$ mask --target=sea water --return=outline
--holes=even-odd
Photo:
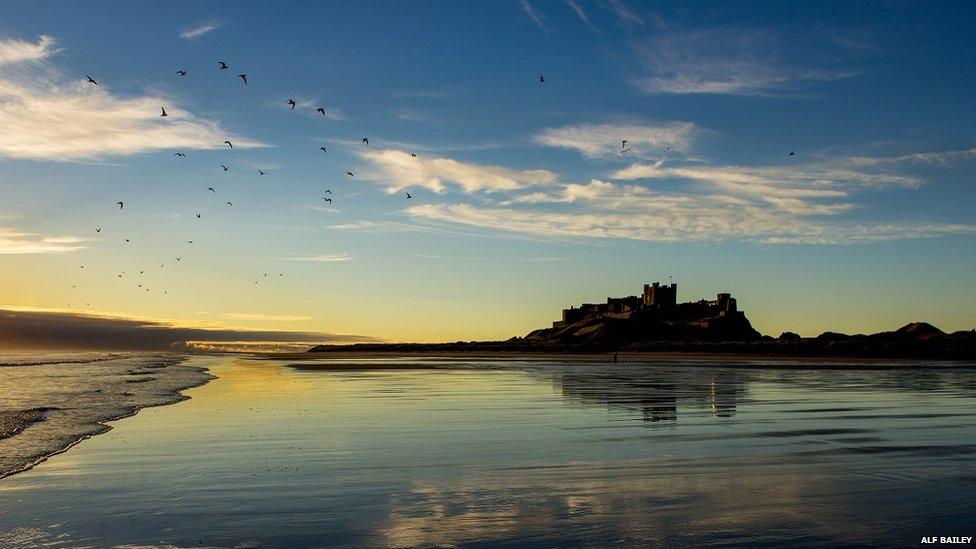
[[[616,364],[556,359],[511,360],[428,358],[276,361],[242,357],[192,357],[187,365],[208,367],[219,378],[185,393],[192,398],[173,406],[149,408],[27,472],[0,480],[0,546],[148,545],[152,546],[389,547],[434,546],[484,547],[623,546],[911,546],[928,536],[970,536],[976,527],[976,370],[972,366],[915,362],[831,364],[811,362],[700,360],[646,360]]]

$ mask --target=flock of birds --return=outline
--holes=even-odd
[[[328,204],[333,204],[334,192],[330,189],[325,189],[322,200]],[[247,72],[236,75],[246,87],[250,83]],[[285,103],[293,112],[299,105],[293,98],[289,98]],[[231,69],[225,61],[217,61],[217,69],[221,71]],[[86,82],[94,86],[100,85],[90,74],[85,74]],[[324,107],[319,107],[314,110],[321,116],[329,116]],[[160,117],[170,117],[165,106],[160,106]],[[175,73],[182,78],[190,73],[187,69],[180,69]],[[120,212],[125,210],[125,201],[121,200],[115,203],[118,207]],[[361,142],[364,147],[370,147],[369,137],[362,137]],[[173,153],[175,157],[183,158],[188,157],[186,153],[180,151]],[[267,170],[256,168],[260,177],[269,174]],[[230,171],[229,165],[224,164],[218,164],[223,172]],[[229,139],[223,142],[230,150],[235,147]],[[141,282],[136,285],[149,293],[150,288],[146,287]],[[344,173],[351,178],[355,178],[355,173],[348,170]],[[213,194],[217,194],[217,190],[211,186],[206,189]],[[124,270],[117,274],[117,278],[123,278],[126,274]],[[202,219],[202,215],[199,211],[194,213],[196,219]],[[413,199],[411,193],[405,192],[405,199]],[[324,153],[329,152],[324,145],[318,148]],[[95,227],[95,233],[102,233],[102,227]],[[229,207],[233,207],[233,202],[229,200],[224,203]],[[182,256],[175,256],[176,262],[182,262]],[[124,242],[131,243],[130,238],[125,238]],[[159,269],[165,268],[166,264],[160,264]],[[187,244],[193,244],[195,240],[188,240]],[[146,271],[140,270],[138,275],[143,275]],[[255,280],[252,284],[256,285],[260,282]],[[416,157],[416,153],[411,153],[411,157]],[[264,273],[264,278],[268,278],[268,273]],[[285,273],[279,273],[279,277],[283,277]],[[78,284],[74,284],[71,288],[76,288]],[[163,289],[164,295],[169,293]],[[90,301],[85,306],[91,306]],[[79,266],[84,269],[84,265]],[[69,302],[68,307],[72,307]]]
[[[329,205],[333,204],[334,192],[330,189],[324,189],[322,200]],[[620,154],[625,154],[633,150],[628,145],[628,139],[621,140]],[[292,97],[285,102],[292,112],[299,105]],[[217,61],[217,67],[219,71],[230,70],[229,65],[224,61]],[[245,87],[249,85],[248,73],[237,74]],[[85,74],[88,83],[94,86],[100,85],[91,75]],[[182,78],[186,77],[190,72],[186,69],[181,69],[175,72]],[[361,137],[361,144],[365,147],[370,147],[369,137]],[[324,107],[319,107],[314,110],[322,116],[328,116]],[[165,106],[160,106],[161,117],[169,117]],[[124,211],[125,202],[121,200],[116,203],[120,211]],[[546,81],[544,75],[538,74],[538,83],[543,85]],[[230,150],[235,147],[229,139],[223,142]],[[182,158],[188,157],[185,152],[175,152],[174,156]],[[218,164],[224,173],[231,169],[225,164]],[[259,176],[268,175],[268,171],[257,168]],[[412,199],[413,195],[409,191],[405,191],[405,199]],[[356,173],[347,170],[345,174],[349,177],[354,178]],[[151,289],[138,282],[138,286],[147,292]],[[217,190],[211,186],[206,189],[213,194],[217,194]],[[199,212],[195,212],[195,219],[201,219],[203,215]],[[102,227],[95,227],[95,233],[102,233]],[[176,255],[175,260],[180,263],[184,257]],[[233,207],[233,202],[229,200],[224,204],[229,207]],[[124,278],[125,271],[121,271],[116,277]],[[324,153],[328,152],[326,147],[322,146],[318,148]],[[794,156],[796,151],[790,151],[787,156]],[[159,269],[165,269],[165,263],[159,265]],[[188,244],[192,245],[195,240],[187,240]],[[130,239],[124,238],[125,243],[131,243]],[[410,157],[417,157],[416,153],[410,153]],[[143,275],[146,271],[140,270],[138,275]],[[264,273],[264,278],[268,278],[268,273]],[[279,277],[283,277],[285,273],[279,273]],[[166,295],[168,291],[163,290],[162,294]],[[669,151],[671,147],[667,146],[665,150]],[[253,281],[254,285],[258,285],[258,281]],[[91,306],[90,302],[85,306]],[[71,287],[76,288],[77,284]],[[84,269],[84,265],[79,266]],[[72,307],[69,302],[68,307]]]

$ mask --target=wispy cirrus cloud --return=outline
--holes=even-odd
[[[599,32],[599,30],[591,21],[586,12],[578,1],[579,0],[565,0],[565,2],[573,11],[584,24],[593,30]]]
[[[416,109],[408,107],[402,107],[394,110],[393,113],[394,117],[400,120],[430,125],[440,125],[440,120],[438,116],[429,111]]]
[[[274,108],[291,111],[309,118],[323,118],[335,121],[345,121],[349,119],[341,108],[324,104],[323,102],[313,99],[295,97],[291,98],[296,104],[295,109],[292,109],[290,104],[284,99],[264,102],[268,106]],[[323,108],[325,114],[318,112],[317,108]]]
[[[442,157],[417,157],[403,151],[389,149],[377,151],[365,151],[360,153],[360,157],[371,164],[370,172],[362,174],[364,178],[385,183],[387,192],[394,193],[412,187],[424,187],[436,193],[443,193],[451,186],[467,193],[482,192],[488,193],[515,190],[528,186],[552,183],[556,178],[555,174],[546,170],[515,170],[497,166],[483,165],[462,162]]]
[[[803,60],[792,59],[788,62],[779,55],[780,47],[776,38],[768,33],[741,29],[716,29],[714,30],[663,34],[638,47],[638,53],[649,74],[633,80],[637,89],[648,94],[688,94],[771,95],[792,93],[802,86],[852,77],[858,72],[803,66]]]
[[[340,254],[329,254],[305,256],[284,257],[279,259],[288,261],[311,262],[344,262],[353,260],[353,257],[346,253],[342,253]]]
[[[523,10],[532,22],[537,25],[541,29],[546,30],[546,24],[545,17],[533,6],[529,0],[520,0],[520,4]]]
[[[223,23],[219,20],[212,20],[200,23],[192,27],[186,29],[179,33],[179,37],[185,40],[195,40],[216,30],[222,27]]]
[[[703,131],[690,122],[666,122],[658,124],[610,123],[572,125],[546,129],[534,136],[533,141],[539,145],[576,150],[588,157],[622,157],[621,152],[625,150],[632,156],[659,155],[668,149],[677,152],[683,152],[689,149],[695,137]],[[627,147],[622,146],[622,140],[627,140]]]
[[[610,10],[617,18],[620,21],[626,25],[643,27],[645,23],[644,18],[639,15],[628,5],[622,0],[606,0]]]
[[[74,252],[87,248],[85,243],[88,239],[68,235],[50,236],[4,227],[0,227],[0,255],[53,254],[61,254]]]
[[[109,84],[101,81],[97,87],[81,79],[66,81],[61,73],[46,61],[57,52],[52,39],[43,36],[35,43],[13,40],[0,40],[0,55],[5,76],[0,81],[0,128],[0,157],[54,161],[89,161],[161,150],[184,149],[216,149],[225,147],[223,140],[232,140],[237,148],[263,147],[264,143],[228,132],[215,121],[202,118],[178,106],[173,99],[153,94],[122,96],[109,92]],[[160,117],[162,105],[166,107],[168,117]]]
[[[305,315],[279,315],[256,313],[219,313],[221,317],[237,320],[272,322],[301,322],[314,320],[313,317]]]

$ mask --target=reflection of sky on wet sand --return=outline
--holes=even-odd
[[[973,370],[885,371],[737,370],[701,366],[520,363],[438,363],[438,369],[353,371],[299,370],[274,362],[218,357],[206,358],[220,379],[188,392],[192,399],[176,406],[146,410],[30,472],[0,481],[0,545],[30,545],[63,538],[91,544],[130,543],[225,546],[248,541],[261,545],[358,545],[385,546],[511,544],[545,546],[560,544],[715,544],[818,546],[826,543],[910,545],[932,532],[968,534],[972,527],[976,425],[976,374]]]

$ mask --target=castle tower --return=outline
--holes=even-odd
[[[646,308],[663,309],[670,309],[676,307],[677,283],[672,283],[669,285],[661,285],[658,281],[650,285],[644,284],[643,303]]]

